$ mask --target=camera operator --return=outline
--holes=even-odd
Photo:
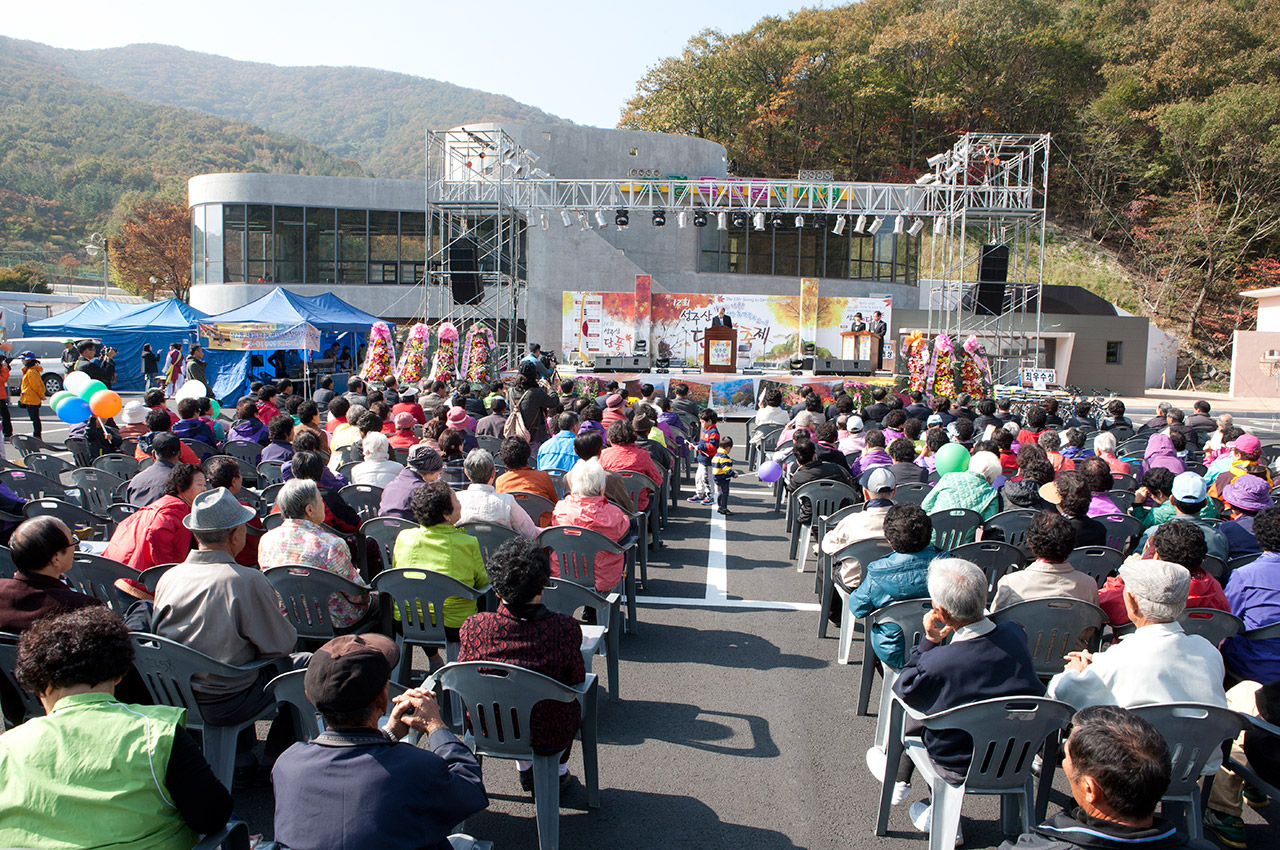
[[[553,375],[555,359],[552,353],[543,354],[539,343],[533,343],[530,347],[525,360],[534,364],[540,379],[549,381]]]

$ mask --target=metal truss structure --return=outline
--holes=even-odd
[[[929,294],[929,331],[949,333],[958,346],[972,333],[985,344],[996,382],[1016,383],[1020,368],[1043,366],[1042,319],[1043,264],[1051,136],[966,133],[951,150],[928,158],[932,173],[919,178],[937,191],[931,258],[932,289]],[[977,291],[983,250],[1007,253],[1007,282],[992,282],[985,298]]]
[[[428,286],[422,315],[457,322],[484,321],[495,329],[502,361],[513,362],[523,335],[528,284],[525,249],[526,228],[576,225],[584,229],[613,227],[617,212],[670,214],[681,228],[692,222],[725,229],[734,216],[750,216],[759,230],[769,216],[826,216],[836,232],[871,233],[919,233],[932,219],[934,287],[929,302],[929,330],[959,335],[974,333],[985,339],[997,380],[1008,380],[1021,365],[1036,365],[1041,354],[1039,313],[1049,149],[1049,135],[965,134],[952,150],[929,158],[931,171],[913,185],[737,178],[668,178],[558,179],[537,167],[538,155],[521,147],[502,129],[458,129],[427,133]],[[981,244],[1009,247],[1009,280],[1000,312],[981,317],[968,308]],[[476,304],[460,304],[453,299],[452,275],[473,256],[484,292]],[[1035,312],[1031,328],[1025,317]]]

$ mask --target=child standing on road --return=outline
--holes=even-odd
[[[699,502],[706,505],[712,504],[713,479],[711,465],[720,443],[720,437],[717,427],[718,417],[715,411],[709,408],[701,411],[699,415],[702,425],[697,452],[698,469],[695,481],[695,495],[689,498],[689,502]]]
[[[728,508],[729,484],[731,478],[736,477],[736,473],[733,468],[733,462],[729,454],[733,446],[731,437],[725,436],[720,439],[717,453],[713,458],[712,469],[717,492],[717,513],[726,516],[733,514]]]

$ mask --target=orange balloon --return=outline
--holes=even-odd
[[[109,390],[100,390],[90,398],[90,408],[94,415],[104,419],[118,415],[122,409],[122,399],[116,392]]]

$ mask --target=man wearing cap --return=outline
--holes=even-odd
[[[403,411],[394,415],[392,422],[394,429],[388,437],[389,445],[394,449],[404,448],[409,449],[418,443],[419,439],[414,433],[414,428],[417,423],[412,413]]]
[[[414,688],[390,698],[388,682],[401,657],[395,643],[382,634],[338,636],[315,652],[303,680],[306,693],[324,720],[326,731],[310,742],[293,744],[277,761],[272,773],[275,800],[274,839],[292,850],[341,850],[376,847],[386,850],[429,848],[448,849],[449,828],[488,806],[479,761],[443,723],[432,692]],[[429,736],[427,749],[399,742],[411,729]],[[379,728],[379,722],[390,706],[389,720]]]
[[[501,439],[505,428],[507,405],[505,398],[497,396],[492,399],[490,408],[492,412],[478,420],[475,430],[477,437],[482,436],[493,437]]]
[[[413,516],[410,503],[413,492],[420,486],[439,477],[443,468],[443,459],[436,450],[425,444],[418,444],[410,449],[405,469],[401,472],[384,488],[379,508],[379,516],[393,516],[413,521]]]
[[[607,428],[614,422],[626,420],[628,415],[624,397],[619,393],[616,392],[609,395],[605,401],[606,407],[601,420],[602,424]]]
[[[1126,707],[1175,702],[1197,702],[1226,707],[1223,658],[1213,644],[1199,635],[1187,635],[1177,620],[1185,608],[1191,581],[1189,570],[1172,562],[1151,559],[1128,562],[1118,570],[1124,584],[1123,601],[1130,620],[1138,629],[1096,656],[1086,650],[1069,652],[1067,668],[1050,681],[1047,695],[1080,708],[1092,705],[1112,704]]]
[[[1217,475],[1209,489],[1209,495],[1220,497],[1227,484],[1244,474],[1250,473],[1264,477],[1270,487],[1274,484],[1269,471],[1262,460],[1262,448],[1260,440],[1254,435],[1246,433],[1225,444],[1225,448],[1230,449],[1230,459],[1228,468]]]
[[[79,357],[74,339],[69,338],[64,341],[64,349],[60,358],[66,372],[72,372]]]
[[[863,509],[848,515],[826,533],[821,542],[821,550],[828,555],[834,555],[853,543],[883,537],[885,517],[892,506],[896,483],[893,473],[886,467],[876,467],[864,476],[863,493],[865,501]],[[848,557],[841,560],[837,566],[839,581],[850,590],[857,588],[863,577],[863,566],[857,558]]]
[[[1221,496],[1231,520],[1219,524],[1217,529],[1228,542],[1228,559],[1234,559],[1241,556],[1261,553],[1253,528],[1254,518],[1258,512],[1274,505],[1266,480],[1252,474],[1240,476],[1225,486]]]
[[[120,424],[119,433],[123,439],[136,439],[150,432],[145,422],[148,409],[141,401],[133,400],[125,404],[119,417]]]
[[[1201,511],[1205,508],[1208,498],[1204,482],[1200,475],[1194,472],[1184,472],[1175,476],[1170,501],[1177,513],[1171,521],[1188,521],[1200,528],[1204,536],[1208,555],[1226,562],[1228,558],[1228,544],[1226,539],[1213,524],[1201,518]],[[1136,551],[1144,553],[1153,534],[1160,526],[1155,526],[1146,530],[1140,539]]]
[[[403,413],[410,413],[418,425],[426,425],[426,417],[424,409],[417,401],[418,390],[411,385],[399,390],[399,401],[392,408],[393,417]]]
[[[246,523],[256,515],[253,509],[241,504],[228,489],[220,488],[196,495],[183,524],[194,537],[199,548],[161,576],[156,586],[152,631],[232,666],[241,667],[268,658],[288,659],[297,641],[297,632],[281,612],[278,593],[260,570],[240,565],[234,560],[246,543]],[[233,725],[256,716],[275,701],[264,685],[281,670],[274,666],[231,675],[197,674],[191,681],[205,721],[215,725]],[[283,710],[272,724],[265,753],[270,764],[293,740],[292,713]],[[236,776],[247,779],[255,772],[250,753],[238,754]],[[303,653],[284,665],[304,665],[307,657]]]

